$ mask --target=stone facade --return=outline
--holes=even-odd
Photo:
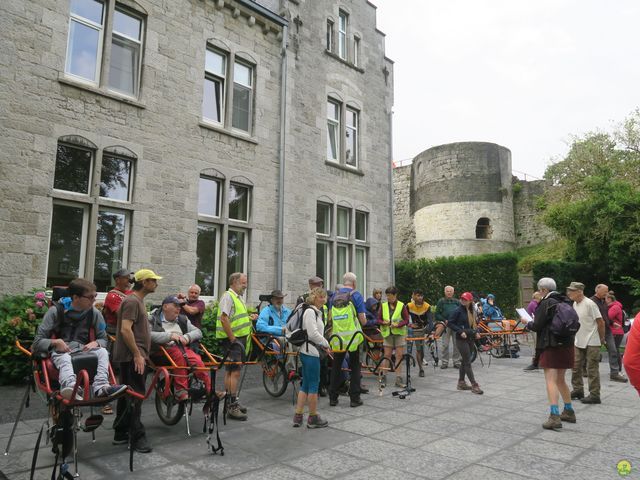
[[[106,4],[100,79],[91,85],[65,73],[70,25],[70,1],[0,1],[0,158],[3,174],[0,179],[0,293],[21,293],[44,284],[54,263],[69,276],[63,254],[50,255],[53,205],[78,206],[84,212],[83,237],[78,239],[82,267],[78,274],[93,279],[96,251],[96,225],[101,211],[118,211],[128,219],[124,243],[128,268],[150,267],[165,276],[155,297],[187,288],[193,282],[198,256],[198,227],[207,221],[216,226],[216,295],[225,290],[230,231],[245,232],[250,301],[278,286],[292,296],[306,287],[306,279],[315,273],[316,204],[319,199],[368,212],[368,236],[361,246],[367,250],[367,283],[362,290],[391,281],[391,108],[393,100],[393,64],[384,56],[384,35],[376,29],[375,8],[365,0],[332,0],[261,1],[262,6],[250,0],[119,0],[115,5],[144,19],[139,91],[135,96],[122,95],[107,88],[113,3]],[[234,58],[252,66],[251,126],[248,133],[231,127],[232,107],[226,108],[226,122],[216,126],[202,119],[206,48],[224,52],[231,70]],[[358,142],[360,153],[358,169],[327,162],[327,95],[359,109]],[[61,142],[84,148],[93,155],[89,194],[79,194],[54,188],[57,147]],[[129,200],[122,202],[99,196],[103,158],[122,151],[134,165]],[[325,51],[327,18],[337,19],[340,9],[349,13],[349,35],[359,34],[360,43],[358,67]],[[219,215],[213,220],[198,213],[200,176],[216,179],[222,190]],[[231,219],[229,194],[234,183],[250,190],[248,221]],[[278,265],[279,222],[283,222],[283,264]],[[284,189],[279,189],[280,159],[284,158]],[[335,284],[335,251],[327,284]],[[352,250],[357,243],[352,232],[346,242]],[[279,218],[279,198],[284,200],[284,218]],[[284,37],[286,70],[282,76]],[[285,131],[280,131],[284,111]],[[277,270],[283,271],[279,286]]]
[[[535,208],[535,198],[544,192],[544,182],[528,182],[518,181],[514,191],[511,173],[511,152],[507,149],[496,144],[477,142],[462,142],[434,147],[423,152],[414,159],[412,164],[394,169],[394,230],[396,259],[426,258],[508,252],[518,247],[546,242],[554,237],[551,231],[540,224]],[[479,238],[478,221],[483,218],[488,220],[487,238]],[[410,208],[406,207],[410,197]]]

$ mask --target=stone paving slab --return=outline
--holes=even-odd
[[[375,378],[365,377],[371,393],[362,397],[366,406],[350,409],[348,397],[341,397],[338,407],[329,407],[327,399],[320,399],[319,411],[330,423],[329,428],[318,430],[290,427],[293,409],[291,389],[280,398],[271,398],[256,383],[242,393],[242,401],[249,407],[249,421],[221,424],[221,437],[225,447],[225,456],[209,454],[202,430],[202,415],[195,412],[191,420],[192,436],[187,438],[184,420],[172,428],[159,422],[152,401],[143,406],[143,417],[154,452],[146,455],[134,454],[134,472],[128,472],[128,453],[125,447],[111,445],[113,417],[107,417],[104,426],[97,430],[95,444],[88,433],[79,432],[80,472],[84,479],[228,479],[293,480],[346,478],[358,480],[403,478],[409,480],[418,478],[458,480],[556,478],[568,479],[617,478],[616,463],[624,458],[632,463],[632,472],[627,478],[640,478],[640,398],[630,386],[609,381],[607,363],[601,363],[603,405],[575,404],[578,423],[565,425],[560,432],[542,430],[541,425],[548,414],[542,372],[522,372],[529,359],[492,359],[491,366],[485,357],[484,366],[474,363],[475,374],[486,394],[481,396],[456,390],[457,370],[425,368],[426,378],[411,378],[416,392],[404,400],[392,396],[393,387],[385,388],[381,396]],[[0,457],[0,470],[8,479],[27,479],[36,437],[44,419],[28,415],[19,424],[10,455]],[[53,458],[50,448],[43,443],[38,460],[37,479],[50,479]],[[13,424],[0,424],[0,448],[5,448]],[[42,400],[32,395],[33,404]]]

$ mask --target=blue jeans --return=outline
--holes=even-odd
[[[308,394],[316,394],[318,393],[320,377],[320,359],[317,357],[300,353],[300,358],[302,366],[302,383],[299,391]]]

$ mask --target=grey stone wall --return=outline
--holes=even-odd
[[[555,233],[543,223],[540,217],[540,213],[536,207],[537,199],[542,196],[548,187],[546,182],[542,180],[536,181],[524,181],[518,180],[514,182],[514,217],[516,237],[516,244],[517,248],[529,246],[544,243],[558,238]]]
[[[415,232],[413,220],[410,210],[411,186],[411,165],[393,168],[394,215],[393,217],[394,225],[394,256],[396,260],[412,260],[415,256]]]
[[[75,201],[75,196],[52,190],[57,140],[62,135],[80,135],[102,148],[122,144],[137,155],[132,203],[121,207],[131,211],[129,268],[151,267],[165,276],[155,297],[186,288],[195,280],[198,180],[200,174],[214,168],[228,180],[238,179],[253,186],[250,223],[221,222],[223,230],[233,225],[250,229],[249,299],[273,288],[276,280],[277,212],[280,122],[281,29],[233,1],[191,0],[144,0],[146,25],[140,97],[134,101],[71,81],[64,73],[69,23],[69,2],[29,1],[0,1],[0,161],[3,174],[0,179],[0,293],[20,293],[45,283],[53,198]],[[369,275],[371,286],[390,282],[392,255],[390,251],[390,150],[393,77],[391,62],[384,57],[384,36],[375,29],[375,8],[364,0],[337,2],[351,13],[352,27],[362,34],[361,70],[341,63],[323,51],[327,15],[337,16],[338,4],[331,0],[279,2],[285,16],[303,20],[298,29],[292,22],[289,44],[286,132],[285,241],[284,290],[292,295],[301,291],[315,268],[315,211],[317,199],[323,195],[369,211]],[[206,42],[213,42],[256,61],[254,127],[250,138],[200,124]],[[326,95],[332,92],[361,108],[361,175],[326,165]],[[92,215],[98,210],[94,200],[90,200]],[[226,280],[222,277],[218,290],[225,289]],[[84,276],[90,276],[90,260]]]

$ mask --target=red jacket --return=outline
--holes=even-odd
[[[640,311],[636,316],[627,338],[627,341],[623,358],[623,364],[631,385],[635,387],[640,395]]]
[[[622,327],[623,323],[623,313],[622,304],[617,300],[608,305],[608,314],[610,325],[611,330],[613,335],[624,335],[624,331]]]

